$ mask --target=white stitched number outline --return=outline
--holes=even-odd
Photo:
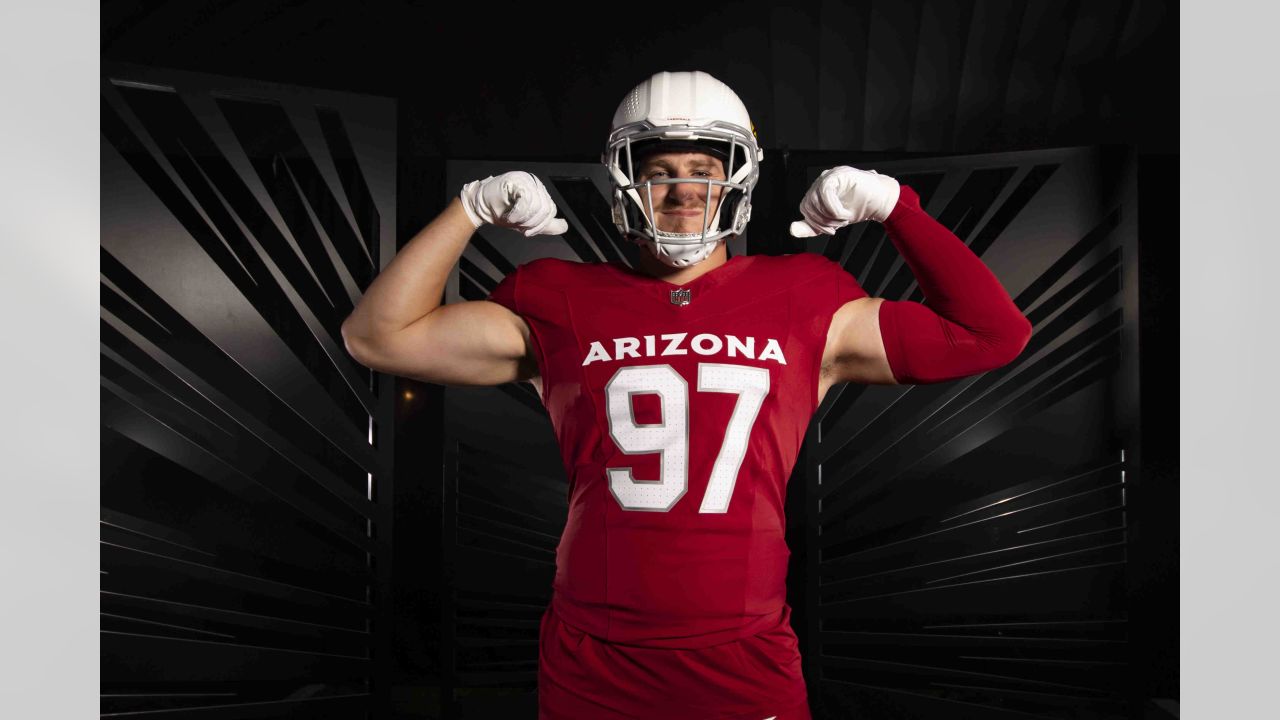
[[[629,510],[667,512],[684,496],[688,486],[689,432],[689,390],[686,380],[668,364],[620,368],[605,386],[610,436],[620,451],[626,454],[659,454],[660,477],[656,480],[636,480],[631,467],[607,469],[610,491],[622,508]],[[738,395],[700,507],[699,513],[726,513],[747,448],[749,436],[770,386],[768,369],[730,364],[698,363],[698,391],[730,393]],[[637,394],[657,394],[660,400],[662,423],[637,424],[633,411],[632,396]]]

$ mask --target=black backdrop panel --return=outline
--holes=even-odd
[[[136,67],[106,66],[102,83],[101,400],[101,548],[102,713],[169,717],[367,717],[385,702],[387,662],[391,463],[392,378],[372,374],[347,356],[339,330],[360,292],[394,252],[395,106],[389,100]]]
[[[876,718],[1055,717],[1128,717],[1131,680],[1126,515],[1134,473],[1129,461],[1137,439],[1136,286],[1136,171],[1122,153],[1083,149],[859,164],[898,178],[918,190],[927,211],[959,236],[992,268],[1035,328],[1027,348],[1012,364],[983,375],[941,384],[913,386],[843,386],[832,390],[815,417],[807,447],[804,597],[805,657],[817,711],[830,718],[862,713]],[[810,248],[842,263],[871,294],[897,300],[923,300],[919,287],[879,225],[867,223],[812,242]],[[806,183],[826,167],[857,159],[828,155],[797,160]]]

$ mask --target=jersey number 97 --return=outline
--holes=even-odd
[[[690,453],[689,390],[687,381],[669,364],[625,367],[618,370],[605,386],[610,436],[618,449],[625,454],[659,454],[659,478],[655,480],[637,480],[631,467],[607,469],[610,491],[622,508],[627,510],[665,512],[674,507],[687,491]],[[727,513],[751,431],[770,386],[769,371],[765,368],[730,364],[699,363],[697,392],[735,393],[737,397],[699,509],[700,513]],[[631,397],[638,394],[653,394],[659,397],[662,422],[649,424],[636,423]]]

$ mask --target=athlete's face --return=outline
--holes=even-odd
[[[646,205],[646,211],[659,230],[675,233],[701,233],[704,229],[704,212],[708,225],[717,211],[724,186],[711,184],[709,196],[707,183],[698,181],[710,179],[725,180],[723,162],[714,156],[698,152],[669,152],[650,155],[639,166],[638,182],[679,178],[688,178],[690,182],[652,184],[652,207],[648,206],[648,195],[642,190],[640,194]]]

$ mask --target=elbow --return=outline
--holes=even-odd
[[[1011,318],[1008,324],[996,337],[989,350],[991,365],[988,369],[992,370],[1010,364],[1020,356],[1028,344],[1033,330],[1031,323],[1019,312]]]
[[[1031,323],[1020,311],[1016,316],[1015,329],[1009,342],[1014,351],[1009,359],[1010,362],[1020,356],[1028,344],[1033,333],[1033,327]]]
[[[348,355],[359,364],[368,367],[369,363],[364,349],[355,338],[344,335],[343,340],[344,347]]]
[[[340,332],[346,352],[359,364],[369,366],[368,344],[366,339],[354,331],[349,318],[341,325]]]
[[[355,316],[354,313],[345,318],[340,327],[340,334],[345,343],[350,343],[351,339],[358,335],[356,324],[354,321]]]

